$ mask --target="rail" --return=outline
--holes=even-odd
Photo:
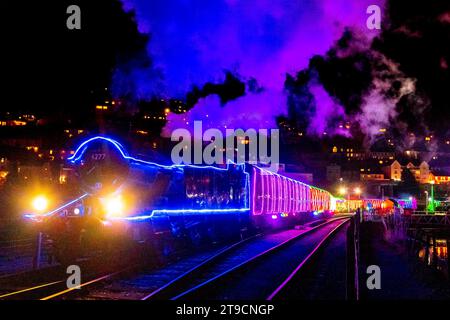
[[[0,241],[0,251],[1,253],[0,258],[9,261],[15,260],[17,262],[12,264],[2,263],[0,270],[0,275],[5,275],[13,273],[20,272],[27,270],[36,270],[54,264],[51,252],[51,245],[49,241],[42,233],[38,233],[35,237],[18,239],[4,240]]]
[[[329,220],[325,223],[313,227],[268,249],[253,256],[216,274],[208,276],[211,267],[215,268],[216,263],[222,263],[220,255],[208,264],[189,272],[178,279],[162,290],[158,290],[157,294],[149,294],[142,300],[149,299],[170,299],[174,300],[181,299],[192,296],[201,295],[210,289],[216,287],[222,287],[218,283],[223,283],[237,275],[247,271],[249,267],[254,267],[260,262],[272,255],[283,250],[291,244],[304,238],[310,234],[329,224],[338,220],[342,220],[344,224],[348,217]],[[208,275],[203,279],[204,274]],[[198,279],[193,281],[193,279]]]
[[[359,300],[360,294],[359,276],[360,260],[360,225],[363,220],[367,221],[367,217],[360,212],[356,212],[354,216],[350,220],[350,225],[347,232],[347,253],[348,251],[347,260],[347,285],[346,296],[347,300]]]

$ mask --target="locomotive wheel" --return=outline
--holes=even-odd
[[[202,231],[200,226],[195,226],[189,229],[189,237],[193,246],[195,247],[199,247],[202,243],[204,238],[202,234]]]

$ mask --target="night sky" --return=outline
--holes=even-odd
[[[2,81],[4,85],[2,110],[29,110],[46,113],[84,115],[92,105],[87,104],[103,93],[105,87],[109,88],[114,68],[119,61],[129,60],[129,56],[145,52],[147,36],[139,35],[135,24],[129,14],[124,13],[120,1],[10,1],[2,5],[1,15],[3,51],[7,55],[2,58]],[[66,8],[72,4],[78,4],[81,8],[82,30],[67,30],[66,25]]]
[[[114,96],[133,103],[141,99],[147,100],[155,97],[186,99],[193,109],[184,116],[170,115],[165,133],[175,128],[186,126],[186,120],[204,120],[206,126],[272,128],[277,126],[277,116],[285,116],[306,129],[310,135],[320,135],[323,131],[342,136],[337,124],[347,121],[358,123],[362,132],[369,137],[377,133],[379,128],[389,126],[400,136],[408,133],[449,135],[450,103],[448,98],[450,53],[450,3],[446,1],[428,1],[418,4],[407,1],[332,1],[242,1],[232,0],[210,1],[188,1],[179,0],[157,1],[133,0],[122,1],[100,1],[8,2],[2,5],[1,13],[3,52],[1,71],[3,89],[1,111],[16,110],[58,114],[72,114],[81,118],[89,114],[90,103],[102,95],[106,86]],[[383,7],[382,32],[368,30],[365,26],[365,8],[374,2]],[[78,4],[82,11],[82,30],[67,30],[65,10],[69,4]]]

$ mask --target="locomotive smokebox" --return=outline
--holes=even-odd
[[[124,148],[118,142],[102,137],[96,137],[85,142],[79,147],[73,156],[69,159],[74,168],[75,174],[79,180],[81,188],[88,194],[99,196],[105,196],[113,193],[117,191],[127,179],[129,172],[129,160]]]

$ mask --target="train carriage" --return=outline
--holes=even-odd
[[[289,178],[269,171],[260,167],[247,165],[250,169],[252,185],[251,210],[251,214],[257,216],[263,214],[270,214],[270,215],[283,213],[286,215],[293,215],[304,212],[323,212],[331,210],[332,196],[329,192]]]

